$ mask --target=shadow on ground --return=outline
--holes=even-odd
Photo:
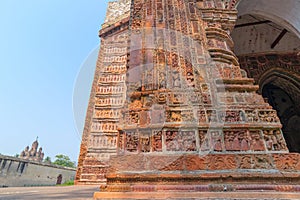
[[[54,187],[26,187],[4,188],[0,188],[0,200],[32,200],[39,199],[44,200],[48,199],[49,200],[53,199],[72,200],[92,200],[94,192],[99,191],[99,187],[97,186],[72,186],[58,187],[52,186]]]

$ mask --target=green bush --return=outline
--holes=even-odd
[[[68,181],[67,181],[64,183],[60,185],[57,186],[70,186],[74,185],[74,180],[70,180]]]

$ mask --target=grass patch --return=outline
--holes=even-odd
[[[68,181],[67,181],[64,183],[56,186],[70,186],[74,185],[74,180],[70,180]]]

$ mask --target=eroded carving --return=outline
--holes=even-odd
[[[283,151],[287,150],[287,147],[281,132],[280,130],[264,130],[263,132],[264,138],[266,142],[266,146],[269,151],[279,151],[283,150]]]
[[[239,131],[225,131],[224,134],[225,149],[228,151],[249,151],[250,149],[250,145],[251,139],[248,131],[241,130]]]
[[[126,145],[125,147],[126,151],[131,152],[137,152],[138,150],[139,139],[138,134],[137,132],[126,132]]]
[[[196,143],[195,132],[193,131],[166,131],[165,135],[166,139],[165,144],[166,142],[166,150],[169,151],[196,151]]]

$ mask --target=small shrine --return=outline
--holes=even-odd
[[[32,144],[31,148],[30,150],[28,145],[20,154],[19,157],[20,158],[28,160],[42,162],[44,157],[44,152],[42,151],[42,147],[38,148],[39,144],[38,141],[38,137]]]

